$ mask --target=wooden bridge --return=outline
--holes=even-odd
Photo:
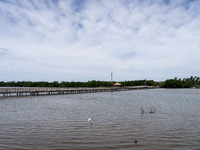
[[[152,89],[157,87],[151,86],[132,86],[130,87],[107,87],[89,88],[57,88],[45,87],[47,88],[41,87],[32,87],[8,88],[0,88],[0,97],[20,96],[30,96],[43,95],[47,95],[64,94],[70,94],[87,93],[105,92],[123,91],[129,90],[144,89]]]

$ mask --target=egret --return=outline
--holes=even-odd
[[[92,118],[90,118],[89,117],[88,122],[91,121]],[[92,122],[90,122],[90,127],[92,127]]]

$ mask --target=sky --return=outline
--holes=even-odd
[[[113,72],[113,80],[117,81],[134,80],[141,80],[145,79],[149,80],[162,81],[176,77],[181,78],[186,78],[192,76],[200,76],[200,0],[0,0],[0,81],[85,81],[97,80],[104,81],[109,81],[111,78],[110,74]]]

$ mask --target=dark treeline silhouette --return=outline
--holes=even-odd
[[[137,80],[133,81],[123,81],[119,83],[123,85],[121,86],[137,86],[144,85],[151,86],[155,86],[159,85],[159,83],[155,81],[151,80]]]
[[[196,77],[191,76],[190,78],[186,78],[182,79],[181,78],[177,79],[177,77],[174,79],[169,79],[162,83],[161,86],[161,87],[168,88],[186,88],[195,87],[199,87],[200,85],[200,77],[194,76]]]
[[[83,82],[76,82],[72,81],[70,82],[64,81],[60,82],[56,81],[52,82],[41,81],[37,82],[27,81],[13,81],[7,82],[1,81],[0,83],[0,87],[111,87],[117,81],[113,81],[111,84],[111,81],[101,81],[91,80],[93,81]],[[200,87],[200,77],[194,76],[196,77],[191,76],[190,78],[178,79],[177,78],[173,79],[167,79],[166,81],[162,82],[158,82],[151,80],[140,80],[124,81],[118,82],[123,86],[138,86],[142,85],[153,86],[159,86],[163,88],[185,88],[196,87]]]
[[[16,81],[5,82],[1,81],[0,83],[0,87],[109,87],[113,86],[113,84],[117,82],[113,81],[111,84],[111,81],[101,81],[91,80],[93,81],[83,82],[76,82],[72,81],[70,82],[64,81],[60,82],[56,81],[52,82],[38,81],[40,82],[24,81],[20,81],[14,82]],[[118,82],[123,86],[136,86],[143,85],[154,86],[158,85],[158,83],[152,80],[138,80],[134,81],[126,81]]]

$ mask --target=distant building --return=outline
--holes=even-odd
[[[121,84],[117,82],[117,83],[114,84],[114,86],[121,86]]]

